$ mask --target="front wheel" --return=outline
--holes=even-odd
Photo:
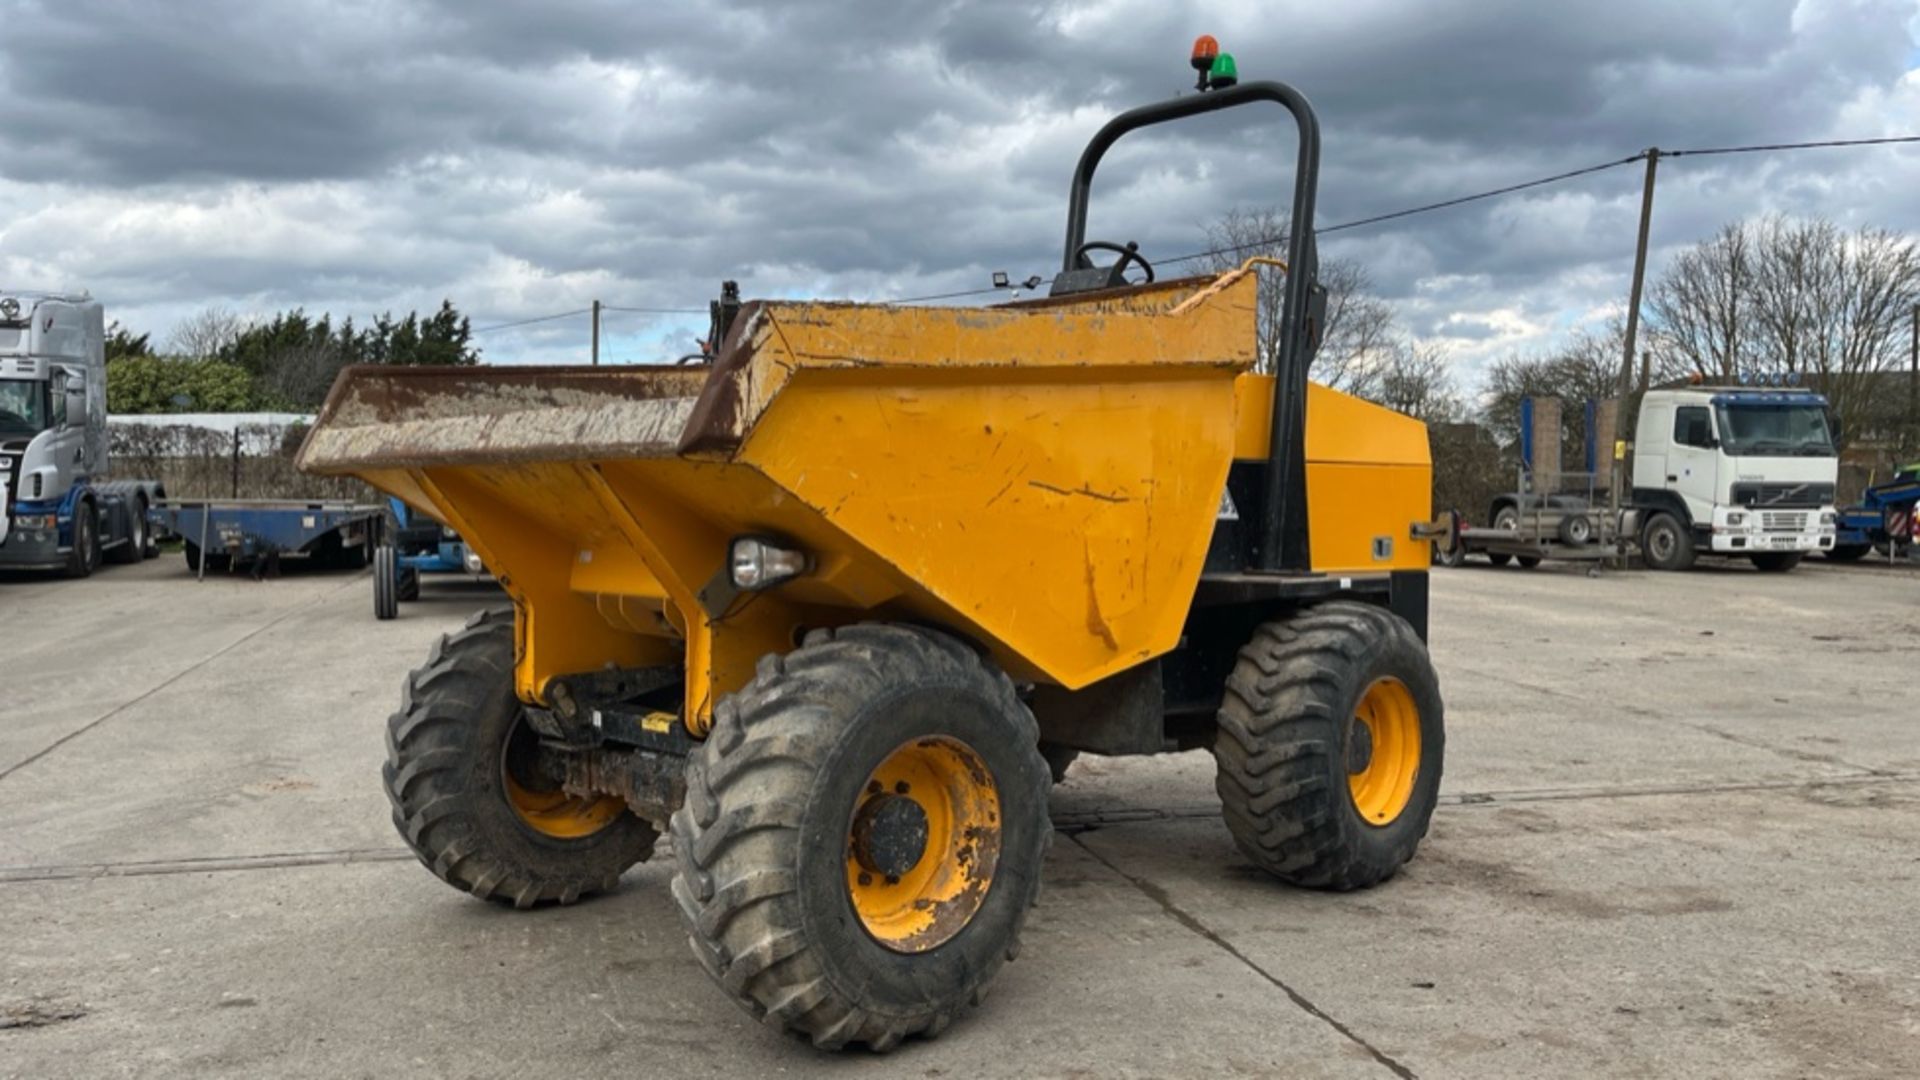
[[[1690,568],[1695,560],[1695,548],[1690,531],[1673,513],[1661,512],[1651,516],[1642,535],[1642,547],[1645,560],[1650,568],[1663,571],[1682,571]]]
[[[936,1035],[983,993],[1018,944],[1019,931],[1038,894],[1043,857],[1052,834],[1047,810],[1048,770],[1038,750],[1038,726],[1008,679],[966,644],[942,633],[897,625],[865,624],[812,632],[792,654],[767,656],[750,684],[719,702],[712,731],[687,762],[686,801],[670,820],[677,867],[672,886],[697,959],[730,996],[758,1020],[806,1035],[822,1049],[861,1043],[885,1051],[909,1035]]]
[[[1856,562],[1872,552],[1872,546],[1868,544],[1857,544],[1853,545],[1838,545],[1827,551],[1824,556],[1830,561],[1843,562]]]
[[[426,665],[409,674],[401,710],[388,720],[388,757],[382,773],[396,828],[422,863],[444,882],[482,899],[523,908],[544,904],[569,904],[587,895],[612,889],[625,870],[651,856],[658,833],[616,797],[570,795],[542,765],[539,735],[525,722],[525,708],[515,696],[513,615],[498,609],[479,612],[462,630],[439,639]]]
[[[1760,572],[1783,573],[1793,570],[1802,560],[1803,554],[1799,552],[1774,552],[1751,555],[1751,561]]]
[[[1412,857],[1436,806],[1444,754],[1443,708],[1438,683],[1425,647],[1410,625],[1384,608],[1344,601],[1323,604],[1259,627],[1228,679],[1214,744],[1218,789],[1228,830],[1243,853],[1256,865],[1291,884],[1338,890],[1360,889],[1388,879]]]
[[[72,521],[73,540],[65,572],[68,578],[83,578],[91,576],[101,563],[103,554],[99,534],[99,526],[97,510],[91,501],[81,500],[75,504]]]

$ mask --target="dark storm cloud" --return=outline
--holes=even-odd
[[[693,304],[723,275],[765,294],[893,295],[979,285],[988,269],[1043,273],[1056,263],[1067,175],[1083,141],[1114,110],[1189,89],[1184,46],[1198,30],[1219,34],[1249,75],[1281,76],[1305,89],[1321,111],[1326,138],[1322,222],[1340,221],[1665,145],[1714,144],[1920,128],[1920,90],[1908,76],[1917,4],[1890,0],[1639,0],[1603,5],[1501,0],[1453,4],[1213,4],[1206,13],[1144,0],[664,4],[585,0],[146,4],[0,2],[0,277],[40,272],[95,285],[158,319],[208,303],[373,309],[452,296],[486,321],[581,306],[590,298]],[[1411,328],[1496,346],[1515,324],[1563,325],[1571,312],[1617,303],[1637,199],[1632,169],[1545,191],[1341,235],[1327,250],[1364,260]],[[1284,204],[1293,145],[1284,127],[1235,115],[1121,143],[1097,182],[1094,234],[1135,240],[1161,256],[1199,248],[1205,222],[1229,205]],[[1913,228],[1915,156],[1883,151],[1792,164],[1696,159],[1663,179],[1659,245],[1691,240],[1730,218],[1777,208]]]

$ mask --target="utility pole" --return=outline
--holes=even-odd
[[[1646,169],[1620,370],[1616,391],[1615,440],[1619,439],[1628,422],[1625,415],[1634,388],[1633,371],[1648,249],[1659,149],[1652,146],[1645,151]],[[1615,530],[1615,551],[1611,561],[1615,568],[1624,569],[1628,566],[1627,538],[1620,529],[1624,516],[1627,480],[1624,463],[1616,453],[1617,444],[1604,449],[1609,466],[1608,502],[1610,519]],[[1643,356],[1641,382],[1643,390],[1646,382],[1646,361]],[[1633,418],[1634,436],[1637,440],[1637,418]]]
[[[1910,358],[1909,399],[1908,418],[1911,440],[1920,446],[1920,303],[1915,303],[1912,312],[1912,340]]]
[[[1630,391],[1645,273],[1657,167],[1661,152],[1656,146],[1645,151],[1646,169],[1634,267],[1631,285],[1618,394],[1624,399]]]
[[[600,336],[602,303],[596,298],[591,304],[591,365],[598,366],[600,353]]]

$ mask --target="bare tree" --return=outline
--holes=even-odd
[[[180,322],[173,330],[168,340],[171,354],[198,359],[215,358],[238,340],[251,323],[226,307],[215,305],[206,308]]]
[[[1348,387],[1349,392],[1428,423],[1455,421],[1466,413],[1465,406],[1444,351],[1437,345],[1408,340],[1394,342],[1359,371]]]
[[[1712,238],[1682,253],[1654,284],[1649,297],[1647,317],[1650,341],[1662,375],[1672,379],[1698,374],[1705,378],[1731,381],[1751,359],[1754,331],[1747,308],[1753,297],[1753,260],[1750,230],[1743,224],[1730,224]]]
[[[267,396],[277,404],[303,411],[317,410],[347,360],[331,338],[295,343],[278,348],[268,359],[259,381]]]
[[[1879,374],[1899,365],[1903,352],[1905,323],[1920,295],[1920,253],[1910,237],[1870,227],[1849,234],[1823,219],[1795,220],[1775,217],[1727,226],[1713,238],[1681,254],[1653,286],[1649,312],[1650,336],[1662,375],[1671,378],[1692,374],[1730,383],[1743,375],[1796,375],[1822,392],[1850,426],[1875,426],[1883,409],[1874,389]]]
[[[1321,259],[1318,280],[1327,291],[1327,312],[1319,348],[1309,374],[1324,385],[1345,390],[1366,376],[1366,369],[1381,362],[1394,346],[1394,317],[1386,302],[1371,293],[1371,280],[1362,265],[1344,259]],[[1234,208],[1206,228],[1208,245],[1215,250],[1207,258],[1208,269],[1216,273],[1239,266],[1254,255],[1285,259],[1289,216],[1271,208]],[[1278,329],[1282,312],[1285,276],[1276,267],[1259,268],[1258,319],[1260,371],[1273,371],[1278,351]]]
[[[1515,444],[1519,437],[1520,402],[1529,397],[1557,397],[1565,406],[1563,431],[1571,441],[1585,442],[1585,401],[1611,398],[1617,391],[1617,363],[1624,344],[1624,327],[1617,322],[1602,333],[1577,332],[1558,350],[1542,355],[1516,354],[1493,362],[1487,369],[1482,412],[1486,426],[1504,444]]]

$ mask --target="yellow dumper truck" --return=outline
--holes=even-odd
[[[513,600],[437,643],[391,719],[385,780],[399,831],[433,873],[475,896],[528,908],[606,891],[671,833],[674,896],[700,963],[749,1012],[828,1048],[936,1034],[986,991],[1036,899],[1049,837],[1049,772],[1080,752],[1120,755],[1211,749],[1226,826],[1248,857],[1284,881],[1337,891],[1380,883],[1412,856],[1433,811],[1443,756],[1442,700],[1426,649],[1430,466],[1422,424],[1307,381],[1325,301],[1314,281],[1313,211],[1320,139],[1309,103],[1287,85],[1219,78],[1206,91],[1119,115],[1095,136],[1074,173],[1063,265],[1049,296],[981,309],[777,301],[717,304],[713,355],[703,365],[619,368],[354,368],[342,374],[300,454],[306,470],[358,476],[457,528]],[[1137,249],[1084,240],[1090,181],[1110,144],[1138,128],[1257,102],[1283,106],[1300,132],[1277,370],[1256,372],[1256,269],[1160,281]]]

